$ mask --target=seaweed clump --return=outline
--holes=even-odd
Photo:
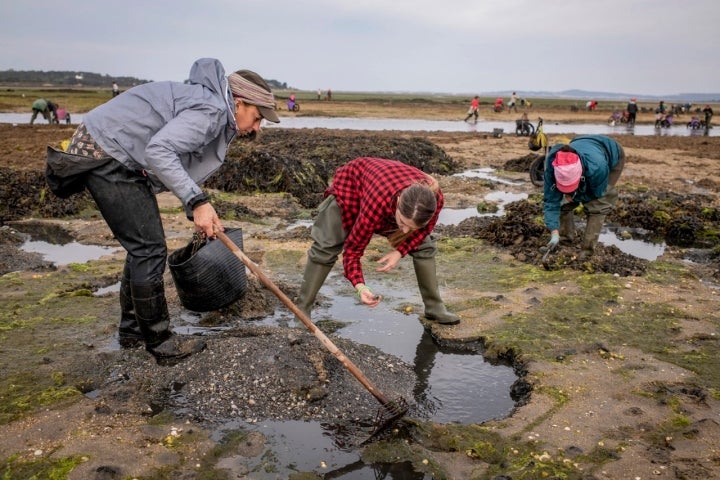
[[[311,208],[321,202],[323,192],[327,187],[336,169],[354,158],[363,157],[376,157],[398,160],[431,174],[449,175],[458,172],[461,166],[440,148],[426,139],[415,137],[408,138],[389,133],[363,134],[351,131],[330,131],[319,129],[308,130],[304,129],[292,130],[268,129],[254,142],[236,142],[230,147],[224,166],[206,183],[209,187],[228,192],[241,193],[271,193],[286,192],[294,196],[303,207]]]

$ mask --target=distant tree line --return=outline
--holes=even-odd
[[[35,87],[42,86],[62,86],[69,87],[74,86],[105,87],[109,88],[114,81],[122,88],[129,88],[136,85],[150,82],[150,80],[140,79],[134,77],[122,76],[118,77],[87,72],[63,71],[31,71],[5,70],[0,72],[0,84],[6,85],[29,86]],[[266,80],[272,89],[287,89],[287,83],[274,80]]]
[[[148,80],[140,79],[133,77],[118,77],[87,72],[63,71],[29,71],[5,70],[0,72],[0,83],[6,85],[11,84],[25,86],[73,86],[110,87],[113,81],[117,83],[120,87],[130,87],[140,84],[149,82]]]

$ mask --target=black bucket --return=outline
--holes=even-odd
[[[245,294],[247,283],[245,266],[239,258],[226,246],[220,240],[200,241],[193,240],[186,246],[173,252],[168,259],[169,268],[181,303],[186,309],[198,312],[203,312],[221,309],[240,299]],[[226,229],[225,234],[242,250],[242,228],[234,229]]]

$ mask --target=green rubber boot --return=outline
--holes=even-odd
[[[455,325],[460,323],[460,318],[447,310],[440,296],[436,273],[436,263],[434,257],[426,258],[417,258],[413,257],[413,264],[421,296],[425,306],[425,318],[443,325]]]
[[[303,278],[296,304],[301,311],[311,318],[311,311],[316,299],[317,294],[332,268],[332,266],[322,265],[308,260],[306,264]]]
[[[605,215],[589,215],[585,232],[582,243],[580,254],[578,258],[581,261],[585,261],[592,257],[599,238],[600,233],[605,219]]]
[[[560,217],[559,233],[560,239],[560,244],[566,246],[570,246],[574,244],[576,235],[574,217],[572,210],[562,211]]]

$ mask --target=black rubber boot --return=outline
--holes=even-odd
[[[143,335],[138,324],[136,319],[130,283],[129,268],[126,263],[121,280],[119,296],[121,311],[121,315],[118,332],[118,342],[122,348],[133,348],[140,345],[143,341]]]
[[[193,354],[198,353],[205,349],[206,345],[205,341],[196,337],[184,335],[177,335],[171,332],[169,337],[163,342],[152,348],[148,348],[148,351],[155,356],[159,364],[164,365],[171,365]]]
[[[322,265],[308,260],[304,272],[303,281],[301,285],[296,304],[300,310],[304,312],[310,319],[311,311],[315,301],[317,294],[332,268],[332,266]]]
[[[593,255],[595,247],[597,244],[602,227],[605,219],[605,215],[589,215],[588,217],[587,224],[581,247],[581,251],[578,257],[579,261],[586,261]]]
[[[425,306],[425,315],[426,319],[445,325],[455,325],[460,323],[459,317],[447,310],[440,296],[436,273],[436,263],[434,257],[426,258],[417,258],[413,257],[413,264],[421,296]]]
[[[169,329],[170,320],[162,281],[156,284],[146,285],[131,285],[135,310],[136,319],[144,337],[146,349],[157,358],[159,363],[171,363],[203,350],[207,344],[202,340],[191,336],[175,335]]]

